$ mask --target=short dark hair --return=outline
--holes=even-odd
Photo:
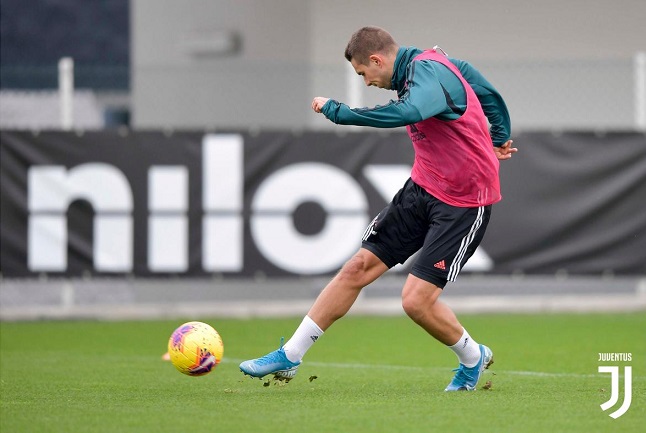
[[[352,35],[347,45],[345,52],[345,57],[349,62],[353,59],[360,64],[368,64],[369,56],[376,53],[388,54],[398,49],[398,45],[390,34],[385,30],[381,28],[373,26],[367,26],[359,29]]]

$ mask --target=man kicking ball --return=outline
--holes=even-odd
[[[498,169],[500,160],[509,159],[518,149],[511,147],[509,114],[501,95],[480,73],[466,62],[450,58],[440,49],[423,50],[413,47],[399,46],[387,31],[376,27],[364,27],[353,33],[344,55],[367,85],[397,91],[399,100],[372,108],[351,108],[333,99],[317,97],[312,102],[312,109],[337,124],[389,128],[406,126],[415,151],[415,158],[410,178],[387,206],[377,215],[363,234],[362,246],[322,291],[291,338],[278,349],[260,358],[241,362],[240,371],[255,378],[271,374],[279,379],[288,380],[294,377],[305,353],[333,323],[348,312],[362,289],[398,263],[404,263],[410,256],[419,251],[402,290],[402,306],[408,316],[431,335],[456,353],[460,365],[445,391],[475,390],[483,370],[493,363],[493,354],[490,348],[475,341],[460,323],[451,309],[438,299],[447,283],[455,281],[461,269],[482,240],[490,217],[492,204],[501,200]]]

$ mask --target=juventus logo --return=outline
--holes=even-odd
[[[598,366],[598,373],[611,373],[611,396],[609,400],[602,404],[600,406],[603,411],[606,411],[617,404],[619,397],[619,366]],[[632,366],[624,366],[624,399],[622,405],[615,411],[609,414],[609,416],[615,419],[623,415],[630,408],[632,397]]]
[[[366,241],[370,236],[378,234],[377,233],[374,229],[377,223],[379,216],[378,214],[372,221],[367,228],[366,228],[362,237],[362,241]]]

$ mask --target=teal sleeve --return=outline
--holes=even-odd
[[[451,62],[457,66],[465,80],[469,83],[476,95],[490,124],[490,133],[494,146],[502,146],[511,136],[511,125],[510,116],[506,105],[502,97],[492,84],[475,68],[467,62],[461,60],[450,58]]]
[[[446,101],[440,84],[433,68],[426,62],[413,62],[407,74],[408,89],[402,94],[397,101],[391,100],[387,105],[381,105],[371,108],[356,108],[352,109],[346,105],[335,100],[330,100],[323,106],[321,111],[328,119],[337,124],[367,126],[383,128],[393,128],[415,123],[442,113],[446,108]]]

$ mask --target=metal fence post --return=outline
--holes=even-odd
[[[646,131],[646,52],[637,52],[634,58],[635,100],[635,124],[637,129],[641,131]]]
[[[73,114],[74,90],[74,63],[72,58],[68,57],[64,57],[59,60],[58,67],[59,96],[60,98],[60,112],[61,128],[64,130],[71,130],[74,122]]]

